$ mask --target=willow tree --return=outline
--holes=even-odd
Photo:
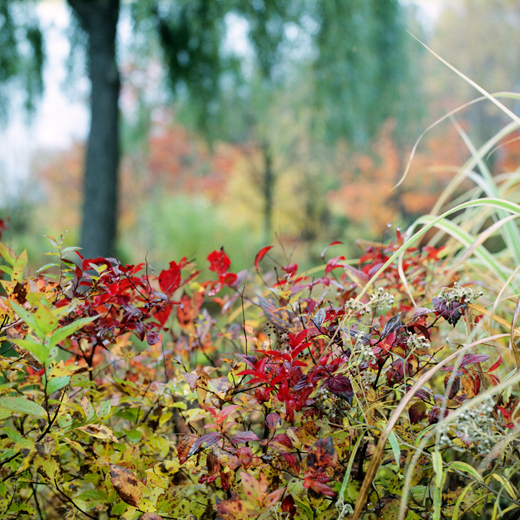
[[[163,48],[163,57],[172,89],[190,108],[194,124],[209,133],[220,133],[223,109],[222,92],[231,85],[238,88],[249,83],[243,71],[252,65],[257,72],[253,75],[267,89],[277,81],[276,68],[282,62],[289,26],[301,28],[305,41],[301,54],[315,76],[316,105],[322,112],[328,134],[345,136],[354,143],[364,141],[395,108],[402,68],[406,58],[401,49],[402,21],[398,0],[211,0],[132,1],[108,0],[66,0],[86,37],[84,41],[91,92],[90,99],[91,123],[85,159],[83,213],[81,231],[81,246],[86,257],[109,256],[115,254],[117,222],[120,146],[119,97],[121,82],[116,44],[121,9],[131,9],[136,33],[156,35]],[[15,48],[23,47],[22,39],[29,41],[35,57],[33,70],[41,72],[43,44],[35,20],[23,35],[15,24],[6,23],[18,8],[30,10],[36,0],[0,0],[0,14],[4,19],[0,34],[9,45],[0,45],[0,59],[14,64],[16,57],[8,54],[12,48],[9,38],[15,38]],[[226,54],[223,49],[229,23],[229,15],[241,18],[248,26],[248,41],[253,57]],[[270,171],[270,147],[266,146],[266,199],[272,198],[273,175]],[[147,39],[141,37],[142,45],[140,52],[146,53]],[[230,124],[237,119],[227,113]]]

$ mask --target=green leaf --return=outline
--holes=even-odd
[[[51,378],[47,386],[47,393],[50,394],[64,387],[69,384],[70,380],[70,376],[61,376],[57,377]]]
[[[392,430],[389,435],[388,439],[392,448],[392,449],[397,466],[400,467],[400,449],[398,440],[394,432]]]
[[[40,304],[34,314],[35,320],[39,330],[45,337],[57,328],[56,327],[58,324],[58,319],[54,316],[52,312],[46,305]]]
[[[7,274],[12,278],[12,272],[13,274],[12,268],[8,267],[4,265],[0,265],[0,270],[6,273]]]
[[[0,256],[2,256],[10,265],[14,265],[16,261],[17,258],[15,254],[11,249],[0,242]]]
[[[20,413],[29,415],[33,415],[41,418],[45,418],[46,414],[45,410],[38,404],[25,398],[19,397],[2,397],[0,400],[0,408],[11,411],[16,413]]]
[[[95,317],[82,318],[75,321],[65,326],[58,328],[50,337],[48,343],[49,347],[56,345],[76,332],[86,325],[98,318],[98,316],[93,316]]]
[[[483,482],[483,478],[482,477],[476,469],[470,465],[464,462],[456,461],[454,461],[449,464],[449,469],[455,469],[462,472],[470,474],[472,476],[478,480],[482,482]]]
[[[432,455],[432,459],[434,471],[436,476],[435,481],[436,486],[440,486],[442,482],[443,470],[443,465],[442,456],[440,452],[438,451],[434,451]]]
[[[25,349],[33,355],[40,363],[45,364],[49,356],[49,349],[45,345],[36,342],[29,339],[10,339],[10,342],[21,347]]]
[[[35,319],[34,315],[28,311],[23,307],[17,303],[11,300],[9,302],[12,308],[24,321],[27,325],[33,329],[40,338],[40,339],[44,340],[45,336],[38,330],[38,326]]]

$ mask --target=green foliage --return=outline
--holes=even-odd
[[[42,70],[45,57],[44,56],[43,37],[36,16],[31,12],[32,6],[27,6],[33,2],[23,4],[10,2],[6,0],[1,0],[0,5],[0,44],[1,48],[0,57],[0,119],[5,120],[12,105],[13,98],[17,93],[17,88],[25,93],[25,105],[28,110],[33,111],[35,99],[41,94],[43,89]]]
[[[250,270],[238,272],[223,248],[210,252],[205,274],[184,257],[154,276],[147,265],[125,266],[113,259],[85,259],[50,236],[57,260],[28,278],[23,272],[29,258],[0,245],[4,276],[0,301],[2,345],[0,392],[1,455],[0,518],[144,518],[212,518],[217,514],[224,520],[287,518],[352,518],[374,514],[379,518],[459,517],[471,513],[483,518],[517,508],[519,467],[515,445],[518,417],[517,377],[510,370],[520,365],[515,346],[508,352],[509,330],[501,324],[511,322],[514,309],[503,305],[504,317],[486,312],[493,295],[479,289],[478,254],[459,271],[457,254],[467,251],[466,243],[418,247],[414,244],[436,223],[440,226],[450,215],[483,207],[520,216],[520,207],[501,198],[465,202],[429,223],[413,236],[398,233],[390,244],[365,243],[363,254],[354,266],[338,255],[326,261],[327,249],[322,253],[323,265],[302,273],[290,257],[278,262],[271,246],[259,250]],[[262,269],[269,261],[275,269]]]

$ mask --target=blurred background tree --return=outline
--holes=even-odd
[[[136,39],[144,46],[138,52],[149,56],[150,33],[157,32],[170,85],[183,114],[190,116],[193,127],[203,130],[206,136],[244,143],[254,141],[262,156],[261,189],[264,200],[264,231],[267,238],[271,233],[275,174],[272,135],[277,122],[265,115],[297,69],[289,65],[296,55],[300,65],[300,81],[310,70],[317,74],[318,81],[312,95],[318,109],[326,107],[321,119],[327,128],[355,143],[366,140],[392,111],[398,101],[399,79],[404,82],[407,57],[403,47],[404,29],[399,3],[391,0],[379,6],[374,2],[337,2],[329,0],[281,2],[272,0],[207,2],[202,0],[180,0],[173,2],[130,2],[135,30],[147,35]],[[85,161],[81,242],[85,256],[114,255],[117,224],[119,156],[119,108],[120,76],[116,45],[117,26],[121,7],[119,0],[67,0],[86,37],[88,72],[91,84],[90,106],[91,120]],[[248,56],[222,50],[229,23],[228,14],[247,26]],[[34,69],[40,73],[43,57],[41,34],[36,22],[17,38],[30,41],[36,58]],[[5,25],[11,39],[18,29],[12,22],[12,11],[18,9],[19,2],[2,1]],[[16,51],[3,58],[14,65],[20,61]],[[373,118],[376,98],[386,107]],[[11,46],[15,50],[24,42],[14,41]],[[10,77],[22,70],[14,67]],[[228,104],[233,99],[232,111]]]
[[[403,172],[408,153],[424,121],[473,97],[451,71],[437,65],[406,32],[407,28],[491,91],[490,77],[477,71],[488,66],[480,57],[489,53],[492,68],[500,58],[478,31],[487,20],[490,34],[507,33],[514,17],[514,3],[504,0],[459,2],[455,13],[425,22],[421,2],[337,0],[243,0],[147,2],[106,0],[0,1],[1,28],[2,89],[7,114],[13,89],[34,105],[43,84],[41,72],[52,31],[39,17],[40,7],[70,9],[68,38],[72,46],[69,64],[74,73],[67,85],[72,92],[90,69],[92,120],[87,152],[82,141],[59,153],[41,152],[34,156],[31,200],[27,198],[16,212],[32,222],[25,227],[24,245],[45,233],[60,233],[69,227],[73,246],[81,239],[85,255],[116,254],[127,261],[144,258],[162,263],[184,254],[201,256],[223,244],[243,268],[251,263],[254,250],[273,241],[273,234],[290,246],[304,241],[304,257],[317,259],[324,244],[336,239],[345,240],[347,250],[358,236],[380,239],[389,222],[405,223],[419,213],[427,212],[452,173],[449,164],[461,164],[467,155],[448,123],[430,134],[418,149],[409,178],[399,191],[390,191]],[[449,25],[456,15],[469,40],[444,44],[463,31]],[[517,67],[511,52],[499,68],[505,79],[507,67]],[[467,60],[458,64],[449,47],[466,50]],[[112,109],[106,108],[93,83],[97,81]],[[500,153],[514,154],[512,147],[503,148]],[[507,17],[507,30],[498,25]],[[496,3],[492,13],[483,7]],[[475,62],[475,72],[466,65]]]

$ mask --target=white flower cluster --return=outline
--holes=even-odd
[[[446,302],[448,308],[450,308],[452,302],[461,302],[464,297],[465,303],[474,303],[479,297],[483,296],[483,291],[476,292],[468,287],[462,287],[455,281],[452,288],[446,287],[442,288],[441,292],[439,293],[438,298]]]
[[[381,309],[387,307],[391,307],[394,302],[394,296],[388,293],[381,287],[376,291],[378,292],[372,294],[369,301],[368,306],[373,307],[376,309]]]
[[[429,348],[430,346],[430,342],[422,335],[414,334],[410,334],[407,341],[407,345],[410,349],[414,350],[418,348],[420,349],[425,348]]]
[[[363,315],[371,309],[380,309],[393,306],[394,300],[394,296],[388,293],[382,288],[380,287],[375,293],[371,294],[369,302],[365,304],[352,298],[345,303],[345,311],[352,311],[361,315]]]
[[[364,370],[361,375],[361,380],[365,388],[368,388],[372,386],[376,379],[376,374],[370,370]]]
[[[365,361],[369,363],[373,363],[377,360],[372,350],[372,345],[371,347],[370,341],[365,342],[365,338],[366,334],[363,332],[358,332],[355,337],[355,343],[353,347],[354,352],[358,355],[361,361]]]
[[[494,403],[492,398],[488,397],[486,400],[458,416],[454,424],[452,425],[458,437],[462,439],[468,446],[471,449],[481,456],[485,456],[489,454],[496,443],[500,441],[500,436],[497,430],[497,425],[492,413],[494,409]],[[441,431],[440,443],[447,444],[451,442],[448,436],[448,424]]]
[[[347,301],[345,305],[345,309],[348,313],[349,310],[362,315],[366,312],[367,308],[366,307],[363,303],[352,298],[351,299]]]
[[[342,420],[342,418],[346,416],[348,411],[344,400],[338,397],[331,392],[330,392],[328,388],[321,386],[317,391],[315,397],[315,404],[319,410],[333,422]]]

